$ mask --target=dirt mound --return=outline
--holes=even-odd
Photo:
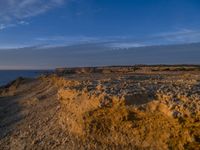
[[[85,140],[96,142],[107,145],[116,145],[125,146],[129,145],[132,147],[154,149],[168,149],[172,148],[183,149],[187,147],[193,147],[198,145],[198,142],[196,142],[199,133],[193,133],[200,127],[198,123],[194,125],[194,122],[200,120],[185,120],[177,119],[173,118],[170,114],[170,110],[166,106],[161,104],[156,101],[149,102],[145,107],[137,107],[126,102],[126,99],[121,99],[115,96],[111,97],[105,93],[101,93],[96,95],[91,95],[89,91],[79,91],[67,89],[63,89],[59,91],[58,96],[61,103],[61,109],[60,120],[63,126],[66,126],[72,133],[81,137]],[[139,100],[137,96],[131,100]]]

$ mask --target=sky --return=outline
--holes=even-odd
[[[93,43],[105,45],[114,49],[123,48],[145,47],[155,45],[168,45],[192,43],[196,43],[200,42],[200,0],[0,0],[0,50],[24,48],[25,47],[57,47]],[[0,60],[0,65],[3,64]]]
[[[64,45],[82,42],[95,42],[116,41],[116,43],[112,43],[112,46],[138,46],[166,44],[172,44],[190,42],[200,42],[200,0],[0,0],[0,48],[22,47],[26,46],[43,45]]]

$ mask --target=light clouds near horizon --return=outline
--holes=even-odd
[[[30,50],[30,47],[40,47],[46,48],[57,47],[63,47],[71,45],[92,44],[109,47],[108,50],[113,49],[125,49],[139,47],[143,47],[155,45],[168,45],[194,43],[200,42],[200,0],[0,0],[0,50],[21,48],[25,47],[29,47],[27,50]]]

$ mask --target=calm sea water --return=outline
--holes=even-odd
[[[26,77],[33,78],[38,76],[42,74],[46,74],[47,73],[51,71],[32,70],[30,71],[26,71],[22,70],[24,71],[20,70],[22,71],[16,70],[18,71],[14,70],[11,70],[7,71],[9,70],[3,71],[5,70],[0,70],[0,86],[4,85],[14,80],[19,77]]]

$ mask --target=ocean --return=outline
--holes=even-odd
[[[19,77],[23,77],[34,78],[40,75],[45,74],[51,71],[32,70],[27,70],[29,71],[25,70],[0,70],[0,86],[6,85],[8,83],[14,80]]]

